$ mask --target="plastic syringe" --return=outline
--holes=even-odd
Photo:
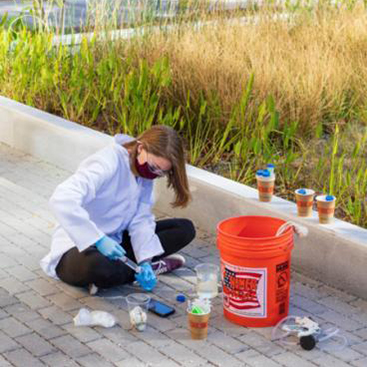
[[[119,258],[119,260],[126,264],[129,267],[137,273],[140,273],[141,269],[141,267],[131,260],[125,256],[123,256]]]

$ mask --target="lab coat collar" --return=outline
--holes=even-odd
[[[117,134],[114,136],[114,140],[116,144],[121,145],[130,141],[136,140],[134,138],[126,134]]]

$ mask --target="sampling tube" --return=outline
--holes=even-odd
[[[119,258],[119,260],[126,264],[129,267],[137,273],[140,273],[141,269],[137,264],[125,256],[123,256]]]

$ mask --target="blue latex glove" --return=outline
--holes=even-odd
[[[104,236],[99,240],[95,243],[95,245],[99,252],[100,252],[105,256],[112,260],[113,260],[117,259],[126,254],[126,251],[115,241],[109,237],[108,236]]]
[[[152,291],[154,287],[155,287],[157,283],[157,279],[155,274],[149,262],[144,262],[139,265],[141,269],[140,273],[134,275],[137,281],[142,288],[147,291]]]

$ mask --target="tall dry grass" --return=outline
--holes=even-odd
[[[271,94],[275,99],[282,121],[299,121],[304,131],[313,131],[318,124],[328,125],[339,121],[358,120],[364,124],[367,120],[366,110],[367,74],[367,14],[363,6],[356,6],[353,10],[339,9],[315,10],[311,12],[297,12],[285,20],[274,16],[274,12],[260,11],[248,24],[236,24],[218,20],[217,26],[202,26],[197,30],[193,27],[180,27],[177,31],[153,36],[146,42],[134,42],[134,47],[141,57],[152,61],[168,54],[173,73],[173,96],[184,101],[188,89],[195,100],[203,90],[209,101],[215,90],[226,116],[235,102],[240,98],[243,88],[251,73],[255,74],[254,93],[261,98]]]

